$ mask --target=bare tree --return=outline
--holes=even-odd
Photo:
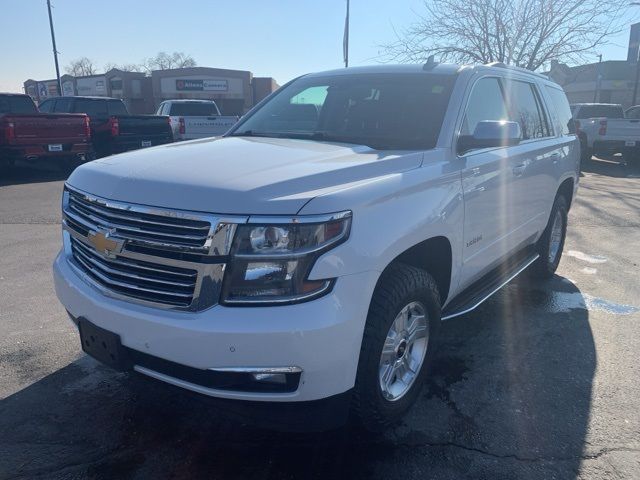
[[[158,53],[155,57],[152,57],[143,62],[142,66],[146,71],[157,70],[164,70],[176,68],[184,68],[193,67],[197,65],[196,61],[191,56],[186,54],[183,52],[173,52],[171,55],[163,51]]]
[[[397,34],[397,41],[383,46],[384,59],[388,61],[423,62],[432,54],[444,61],[480,63],[501,62],[535,70],[548,65],[552,59],[568,63],[583,61],[594,53],[594,49],[605,44],[612,35],[621,31],[627,19],[628,3],[619,0],[424,0],[425,14],[419,16],[415,23]]]
[[[96,68],[92,60],[86,57],[81,57],[70,62],[65,68],[65,72],[70,75],[75,76],[85,76],[92,75],[96,74]]]
[[[110,61],[109,63],[105,64],[103,68],[105,72],[107,72],[112,69],[117,69],[126,72],[144,72],[144,67],[140,64],[136,64],[132,63],[119,65]]]

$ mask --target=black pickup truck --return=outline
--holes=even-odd
[[[39,106],[40,112],[69,113],[86,113],[90,118],[91,135],[95,152],[98,157],[173,142],[173,137],[169,117],[153,115],[130,115],[121,99],[104,97],[67,96],[48,99],[42,102]]]

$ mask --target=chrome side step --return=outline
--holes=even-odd
[[[465,314],[475,309],[512,280],[539,258],[539,254],[535,253],[530,254],[519,260],[511,263],[507,262],[486,275],[462,292],[447,305],[443,310],[441,320],[447,320]]]

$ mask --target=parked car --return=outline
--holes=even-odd
[[[589,160],[593,154],[607,156],[622,153],[626,158],[637,157],[640,153],[640,118],[626,117],[622,106],[618,104],[610,104],[584,103],[571,105],[573,115],[581,144],[582,157],[583,161]],[[634,111],[631,109],[630,115],[634,115]]]
[[[238,120],[239,116],[222,116],[215,102],[210,100],[167,100],[160,104],[156,113],[158,115],[169,115],[173,133],[173,137],[175,141],[187,140],[219,136],[227,132]]]
[[[0,164],[11,165],[18,160],[32,161],[41,160],[59,165],[77,161],[81,162],[90,158],[92,154],[88,117],[82,114],[71,115],[67,114],[40,114],[31,97],[23,94],[0,93]]]
[[[56,293],[77,327],[84,351],[116,369],[130,370],[206,395],[226,399],[258,422],[277,428],[330,428],[345,420],[348,411],[369,430],[380,430],[398,419],[413,405],[433,361],[441,321],[469,312],[526,268],[539,279],[553,276],[562,255],[569,210],[579,181],[579,142],[569,130],[571,111],[561,87],[539,74],[502,65],[465,67],[430,63],[425,66],[392,66],[358,67],[308,75],[293,80],[241,119],[225,137],[149,149],[82,165],[69,178],[63,192],[63,248],[53,265]]]
[[[173,141],[171,129],[168,117],[164,116],[144,115],[130,115],[121,99],[101,97],[66,96],[46,100],[40,104],[40,110],[44,112],[67,113],[86,113],[89,117],[94,148],[98,156],[104,156],[131,150],[169,143]]]

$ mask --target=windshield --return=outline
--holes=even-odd
[[[376,149],[429,149],[435,147],[454,82],[457,77],[423,73],[411,74],[364,74],[303,77],[282,88],[274,97],[232,131],[231,136],[261,136],[283,138],[305,138],[367,145]]]
[[[214,103],[204,103],[189,102],[185,103],[175,103],[171,105],[170,115],[175,116],[214,116],[219,115],[218,111]]]

